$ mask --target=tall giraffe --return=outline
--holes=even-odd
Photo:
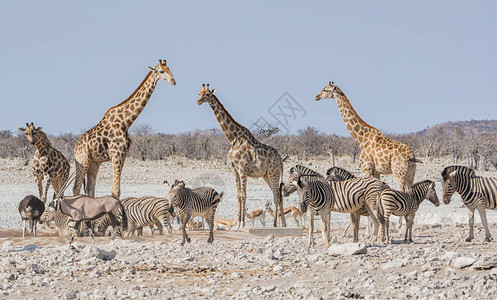
[[[352,136],[361,149],[360,160],[362,172],[367,176],[372,176],[379,179],[381,174],[393,174],[397,180],[400,190],[404,191],[408,188],[412,186],[415,174],[416,162],[418,162],[409,146],[405,144],[386,137],[377,129],[364,122],[356,112],[347,98],[340,88],[330,83],[315,97],[315,101],[330,98],[336,101],[346,126]]]
[[[280,185],[283,173],[283,161],[276,149],[261,143],[257,140],[249,130],[235,121],[223,106],[215,95],[215,89],[209,91],[209,85],[203,84],[197,104],[200,105],[205,102],[209,104],[221,128],[230,144],[230,149],[227,156],[232,166],[235,177],[237,191],[238,205],[238,213],[237,217],[239,229],[245,227],[245,215],[247,176],[254,178],[262,177],[269,186],[272,191],[276,210],[279,208],[283,226],[286,227],[286,223],[283,211],[284,211]],[[274,219],[273,226],[276,227],[277,223],[278,214],[275,214]]]
[[[150,98],[154,90],[159,79],[165,80],[173,85],[176,85],[175,79],[166,65],[166,60],[163,61],[159,60],[159,64],[154,67],[149,67],[151,70],[137,89],[132,93],[130,97],[121,103],[107,110],[100,122],[94,127],[82,134],[78,140],[74,150],[74,155],[76,163],[76,177],[73,189],[73,195],[79,194],[85,177],[87,177],[85,192],[89,197],[95,197],[95,187],[97,174],[101,163],[111,161],[113,168],[113,177],[112,196],[119,199],[120,195],[120,177],[131,143],[128,133],[129,128],[142,111]]]
[[[29,124],[27,122],[25,128],[19,128],[19,130],[25,132],[28,139],[30,147],[35,147],[36,149],[34,156],[32,169],[39,191],[39,198],[46,204],[48,190],[51,185],[55,193],[58,194],[65,184],[68,179],[70,170],[70,165],[68,161],[61,152],[53,148],[46,134],[41,129],[41,127],[35,127],[33,123]],[[46,185],[43,191],[43,180],[46,179]]]

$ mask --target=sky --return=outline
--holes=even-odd
[[[78,135],[97,124],[107,109],[125,100],[140,84],[149,71],[148,66],[155,66],[159,59],[165,59],[178,85],[160,81],[146,107],[132,126],[148,125],[156,132],[177,133],[201,129],[220,128],[208,104],[196,104],[202,83],[208,83],[235,120],[251,129],[257,124],[269,123],[290,134],[311,125],[321,132],[349,136],[334,99],[315,102],[314,98],[330,80],[341,88],[363,120],[387,133],[409,133],[446,121],[493,119],[497,118],[497,2],[492,1],[118,1],[5,1],[0,12],[0,91],[0,130],[13,130],[31,122],[53,135],[70,132]]]

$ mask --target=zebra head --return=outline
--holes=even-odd
[[[287,197],[291,194],[295,192],[297,189],[297,188],[293,183],[293,182],[298,176],[299,175],[294,166],[290,170],[290,174],[286,182],[281,184],[280,187],[282,194],[283,197]]]
[[[166,181],[164,181],[165,188],[169,188],[168,197],[169,202],[169,206],[168,210],[171,215],[174,211],[174,207],[176,206],[177,198],[178,198],[177,191],[185,187],[185,185],[184,181],[181,181],[176,179],[174,183],[170,184]]]
[[[299,209],[304,213],[306,213],[308,208],[309,198],[309,193],[307,188],[307,184],[302,179],[303,176],[298,175],[297,178],[292,181],[292,184],[296,187],[299,197],[300,202],[299,203]]]
[[[455,193],[455,189],[456,185],[455,179],[457,172],[458,171],[452,171],[452,172],[448,174],[443,174],[445,175],[442,181],[443,195],[443,201],[446,205],[450,203],[452,195]]]
[[[435,207],[438,207],[440,204],[440,202],[435,189],[435,182],[431,181],[430,180],[430,185],[428,186],[428,190],[425,196],[425,199],[429,200]]]
[[[335,101],[337,97],[340,97],[344,96],[344,95],[340,88],[334,85],[334,84],[335,83],[330,81],[328,85],[325,86],[321,92],[317,95],[316,94],[315,100],[318,101],[324,99],[335,99]]]

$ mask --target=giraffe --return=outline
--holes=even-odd
[[[166,60],[159,60],[159,64],[154,67],[149,67],[151,70],[137,89],[132,93],[130,97],[121,103],[107,110],[100,122],[94,127],[82,134],[78,140],[74,150],[74,154],[76,165],[76,177],[73,189],[73,195],[78,195],[86,175],[87,180],[85,189],[85,193],[91,197],[95,197],[95,191],[96,177],[101,163],[111,161],[113,168],[113,176],[112,195],[119,200],[120,194],[120,178],[124,163],[131,144],[131,140],[128,134],[128,129],[140,114],[144,108],[151,96],[159,79],[165,80],[172,85],[176,85],[175,80],[166,64]]]
[[[58,194],[64,186],[69,177],[70,165],[68,161],[61,152],[53,148],[46,134],[41,129],[41,127],[35,127],[33,123],[29,124],[27,122],[25,128],[19,128],[19,130],[25,132],[29,142],[29,146],[37,148],[34,154],[32,170],[38,187],[39,197],[46,204],[48,190],[51,185],[55,193]],[[43,188],[43,180],[46,179],[46,185],[44,190]]]
[[[230,149],[227,156],[231,164],[234,174],[236,183],[238,203],[238,211],[237,215],[238,225],[238,229],[245,227],[245,214],[247,177],[258,178],[262,177],[268,185],[272,191],[276,210],[280,209],[280,214],[282,221],[282,226],[286,227],[286,223],[283,211],[283,202],[280,188],[283,172],[283,161],[277,150],[259,142],[247,128],[236,122],[220,102],[215,95],[215,89],[209,90],[209,85],[203,84],[197,104],[200,105],[206,102],[209,104],[222,130],[230,144]],[[275,214],[273,224],[276,228],[277,222],[278,214]]]
[[[381,174],[393,174],[398,183],[399,189],[403,191],[412,186],[415,174],[416,162],[420,162],[415,157],[409,146],[405,144],[386,137],[377,129],[364,122],[356,112],[345,95],[337,85],[336,87],[332,81],[315,97],[315,101],[330,98],[336,101],[346,126],[352,136],[361,149],[360,157],[361,169],[366,176],[371,176],[379,179]]]

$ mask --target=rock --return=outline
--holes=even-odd
[[[65,294],[64,295],[63,299],[69,300],[70,299],[76,299],[77,297],[78,291],[73,290]]]
[[[402,267],[403,265],[402,261],[400,260],[392,260],[392,261],[384,263],[381,265],[381,269],[398,268]]]
[[[230,278],[235,279],[242,278],[242,275],[241,274],[237,272],[233,272],[230,276]]]
[[[14,243],[11,241],[7,241],[2,244],[2,250],[7,251],[12,250],[14,247]]]
[[[458,255],[459,254],[455,251],[448,251],[440,258],[443,260],[450,260],[448,261],[455,259]]]
[[[486,256],[478,260],[474,263],[472,267],[475,269],[479,270],[486,269],[490,269],[496,267],[497,267],[497,256]]]
[[[467,257],[459,257],[453,260],[452,259],[451,265],[457,268],[462,269],[466,267],[468,267],[472,265],[477,261],[475,258]]]
[[[86,253],[86,258],[90,258],[95,257],[104,260],[110,260],[114,258],[115,258],[116,254],[115,250],[106,251],[98,248],[99,247],[93,246],[91,246],[87,248]]]
[[[276,265],[273,269],[273,271],[277,273],[285,271],[284,270],[284,268],[280,265]]]
[[[351,255],[366,254],[367,250],[367,249],[366,245],[358,243],[347,243],[343,244],[337,244],[333,245],[328,248],[328,254],[331,255]]]

